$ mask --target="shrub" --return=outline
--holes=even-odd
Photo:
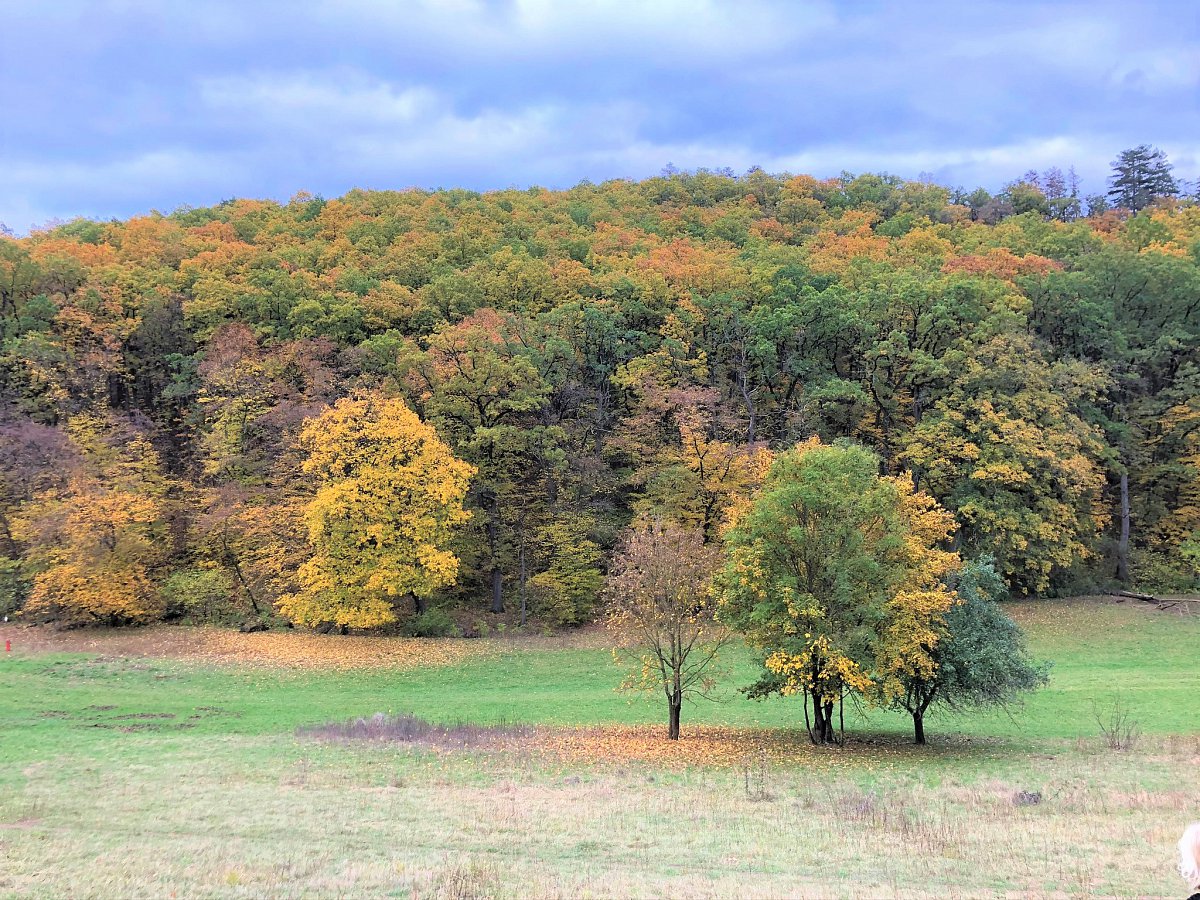
[[[564,522],[557,522],[543,529],[540,537],[549,555],[549,568],[533,577],[529,582],[534,611],[542,618],[556,626],[578,625],[591,618],[603,580],[601,569],[603,556],[598,546],[586,536],[591,522],[584,517],[574,517]]]
[[[455,637],[459,635],[459,630],[456,624],[446,611],[440,608],[433,607],[418,615],[407,624],[405,631],[410,637]]]
[[[1131,556],[1131,566],[1134,585],[1138,589],[1152,593],[1188,593],[1194,591],[1200,584],[1196,566],[1184,553],[1170,554],[1162,551],[1143,549],[1134,552]]]
[[[11,616],[19,611],[29,590],[29,583],[23,575],[21,561],[7,557],[0,557],[0,616]]]
[[[168,618],[181,618],[195,623],[218,624],[229,624],[240,619],[241,615],[233,600],[233,594],[228,578],[223,572],[212,569],[190,568],[173,572],[162,584],[160,590],[166,602]]]

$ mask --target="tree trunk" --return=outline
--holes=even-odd
[[[669,739],[678,741],[680,734],[681,698],[677,692],[669,700]]]
[[[414,593],[412,596],[415,612],[418,616],[426,612],[427,607],[426,598],[419,596]]]
[[[502,582],[503,576],[499,565],[498,552],[498,519],[499,515],[498,500],[493,500],[491,516],[487,526],[487,537],[491,567],[491,613],[504,613],[502,589]]]
[[[520,559],[520,626],[526,625],[527,606],[526,585],[526,563],[524,539],[524,531],[522,527],[521,543],[519,551]]]
[[[832,704],[825,704],[818,691],[814,690],[810,694],[813,713],[813,721],[810,736],[814,744],[819,745],[827,743],[831,740],[833,728],[832,717]]]
[[[0,537],[2,537],[7,548],[6,555],[11,558],[16,559],[20,557],[20,549],[15,539],[12,534],[7,516],[0,510]]]
[[[1120,483],[1121,528],[1117,552],[1117,578],[1124,586],[1129,584],[1128,557],[1129,553],[1130,521],[1130,511],[1128,477],[1128,472],[1121,472]]]
[[[747,431],[747,444],[753,444],[756,439],[757,411],[754,401],[753,392],[749,387],[749,381],[745,348],[743,346],[741,364],[738,381],[743,400],[747,411],[748,420]]]
[[[926,740],[923,721],[924,710],[914,710],[912,713],[914,728],[914,743],[918,745],[926,745]]]
[[[222,530],[222,544],[225,557],[250,601],[254,615],[261,615],[260,605],[243,573],[237,556],[229,545],[227,527],[227,522]]]
[[[503,576],[499,566],[493,566],[491,573],[492,594],[491,605],[491,612],[499,614],[504,612],[502,585]]]

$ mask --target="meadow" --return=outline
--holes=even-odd
[[[845,748],[812,749],[803,733],[800,705],[790,700],[748,701],[736,692],[755,671],[748,652],[733,650],[719,701],[685,707],[682,741],[666,741],[662,703],[615,692],[619,676],[603,633],[433,641],[167,628],[101,632],[0,628],[14,648],[0,659],[0,893],[15,897],[484,896],[798,896],[802,897],[1175,896],[1183,884],[1173,872],[1172,848],[1184,823],[1200,816],[1200,723],[1195,706],[1200,680],[1194,661],[1200,618],[1139,603],[1085,599],[1011,604],[1037,656],[1054,660],[1050,686],[1013,712],[931,717],[929,747],[913,748],[906,719],[885,712],[848,710]],[[378,714],[412,714],[436,723],[496,726],[487,742],[328,740],[304,729]],[[1119,702],[1140,732],[1131,750],[1111,750],[1097,723]]]

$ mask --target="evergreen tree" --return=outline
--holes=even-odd
[[[1108,194],[1113,200],[1115,206],[1136,212],[1147,206],[1156,198],[1175,195],[1179,188],[1171,173],[1172,167],[1163,151],[1145,144],[1123,151],[1113,163],[1113,174],[1110,178],[1110,188]]]

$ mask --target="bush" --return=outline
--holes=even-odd
[[[591,618],[603,580],[601,569],[603,557],[599,547],[587,537],[590,521],[584,517],[572,517],[563,522],[557,522],[544,528],[539,537],[549,557],[548,569],[534,576],[529,583],[534,612],[554,626],[578,625]]]
[[[455,637],[459,635],[459,630],[456,624],[446,611],[440,608],[435,607],[428,609],[414,618],[406,625],[405,632],[412,637]]]
[[[1183,554],[1170,554],[1161,551],[1142,549],[1131,554],[1131,571],[1133,582],[1136,588],[1150,593],[1189,593],[1200,588],[1200,583],[1195,565]]]
[[[0,556],[0,617],[13,615],[20,610],[28,593],[30,585],[24,576],[20,560]]]
[[[194,623],[215,624],[231,624],[240,620],[244,616],[234,603],[232,590],[227,576],[219,570],[191,568],[173,572],[163,583],[160,590],[167,604],[166,618],[180,618]]]

